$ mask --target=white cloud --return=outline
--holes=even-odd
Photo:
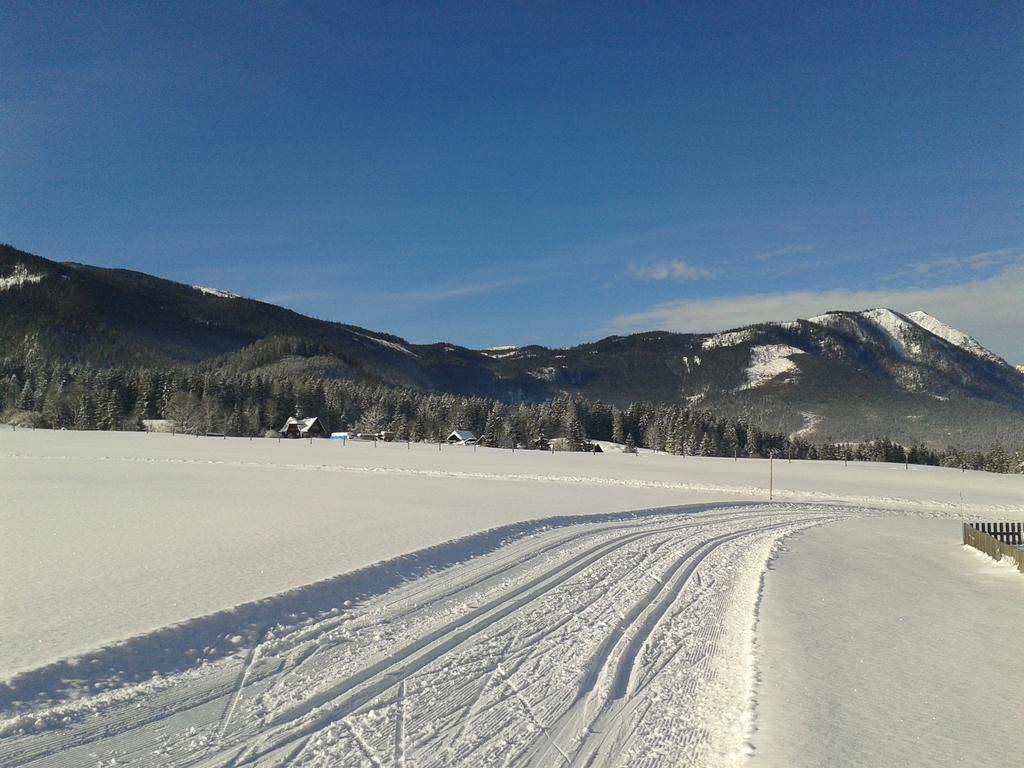
[[[766,260],[777,257],[796,254],[812,252],[816,250],[816,246],[812,245],[790,245],[755,254],[751,258],[757,260]]]
[[[900,289],[810,291],[736,296],[699,300],[683,300],[659,304],[645,311],[612,318],[600,332],[619,334],[655,329],[682,332],[713,332],[764,321],[783,321],[809,317],[831,310],[858,310],[876,307],[887,307],[904,313],[920,309],[973,336],[986,347],[1013,363],[1024,363],[1024,266],[1013,266],[992,277],[934,288]]]
[[[425,302],[441,302],[459,298],[471,297],[493,292],[508,287],[519,284],[522,280],[507,280],[451,287],[440,287],[406,291],[401,291],[390,294],[389,298],[395,300]]]
[[[888,281],[910,277],[918,278],[931,276],[948,277],[970,269],[977,272],[994,268],[999,269],[1006,269],[1014,265],[1024,263],[1024,252],[1016,249],[1000,249],[961,257],[957,256],[940,258],[925,262],[917,262],[905,269],[890,275]]]
[[[709,279],[713,277],[713,273],[705,268],[691,265],[682,260],[674,260],[654,263],[643,267],[632,265],[627,270],[627,277],[637,281],[675,281],[679,282]]]

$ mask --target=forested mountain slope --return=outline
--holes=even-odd
[[[886,309],[831,312],[805,320],[759,324],[716,334],[639,333],[556,350],[539,346],[474,350],[452,344],[412,344],[396,336],[312,318],[280,307],[214,289],[191,286],[136,272],[58,263],[5,246],[0,247],[0,357],[15,365],[34,358],[102,368],[111,366],[161,368],[195,363],[223,373],[258,373],[272,377],[320,376],[518,402],[535,402],[571,393],[623,407],[638,401],[699,407],[817,440],[854,441],[885,436],[907,443],[922,442],[937,446],[1020,441],[1024,431],[1024,374],[965,334],[920,311],[905,315]]]

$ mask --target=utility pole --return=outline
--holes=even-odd
[[[773,466],[774,450],[769,450],[770,466],[770,478],[769,499],[773,501]]]

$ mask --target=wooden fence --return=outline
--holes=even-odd
[[[1005,557],[1011,558],[1016,564],[1019,571],[1024,574],[1024,548],[1020,547],[1024,533],[1024,523],[963,523],[963,543],[971,546],[985,553],[997,561]]]

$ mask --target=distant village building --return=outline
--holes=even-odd
[[[450,444],[472,445],[478,442],[478,438],[472,431],[466,430],[453,430],[445,440]]]
[[[290,417],[278,432],[284,437],[291,438],[324,437],[327,433],[325,427],[318,417],[298,418],[300,417]]]

